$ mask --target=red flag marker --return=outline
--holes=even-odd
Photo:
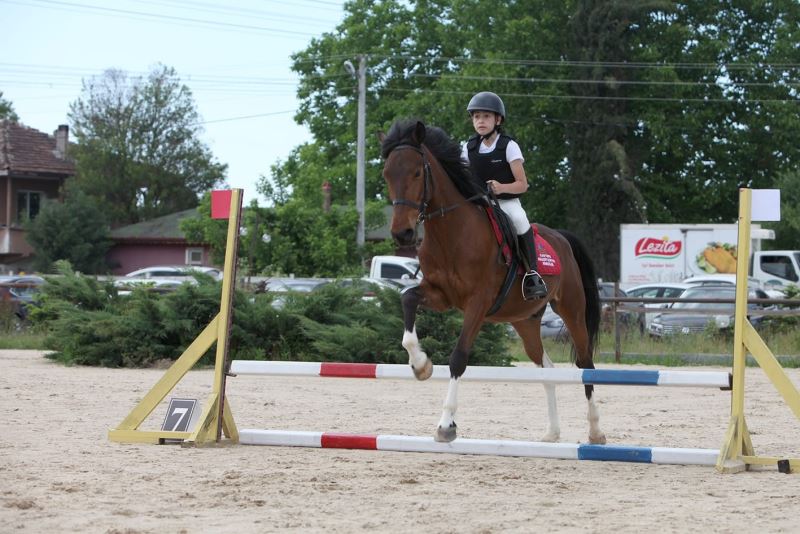
[[[232,191],[230,190],[213,190],[211,193],[211,215],[212,219],[228,219],[230,216],[230,207]]]

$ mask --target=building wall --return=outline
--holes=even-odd
[[[196,245],[189,246],[185,244],[126,244],[115,244],[107,255],[108,262],[112,267],[112,275],[124,275],[134,270],[157,265],[186,265],[187,249],[202,249],[202,266],[210,265],[210,255],[207,247]]]
[[[30,177],[26,178],[5,176],[0,181],[0,224],[5,225],[6,221],[10,221],[10,226],[16,226],[17,212],[17,193],[20,191],[30,191],[39,192],[46,198],[58,198],[59,194],[59,189],[63,182],[63,178],[56,178],[52,179],[39,177]],[[11,181],[10,196],[7,196],[9,178]],[[7,209],[10,205],[10,215]]]

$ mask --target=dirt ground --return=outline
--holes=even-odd
[[[714,468],[520,458],[242,446],[194,449],[170,445],[133,445],[108,442],[107,436],[160,377],[164,371],[66,367],[48,361],[37,351],[0,351],[0,481],[0,532],[196,533],[201,532],[413,532],[417,533],[608,532],[800,532],[800,474],[782,475],[773,468],[734,475],[718,475]],[[439,417],[447,383],[385,380],[241,377],[228,380],[228,396],[238,427],[418,435],[431,435]],[[730,393],[712,389],[604,386],[597,388],[602,427],[613,444],[719,449],[727,426]],[[472,438],[536,440],[547,430],[543,388],[536,384],[464,383],[459,390],[459,435]],[[747,370],[747,416],[757,454],[800,458],[800,425],[758,368]],[[581,385],[558,387],[563,442],[587,441],[586,405]],[[212,370],[191,371],[171,395],[204,399],[211,389]],[[161,406],[144,427],[159,429],[166,409]],[[795,385],[800,384],[800,371],[788,370]]]

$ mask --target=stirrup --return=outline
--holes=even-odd
[[[548,292],[546,284],[539,273],[534,270],[531,270],[524,275],[522,282],[522,295],[524,300],[535,300],[545,298]]]

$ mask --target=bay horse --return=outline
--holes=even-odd
[[[421,283],[404,291],[401,298],[404,320],[403,346],[408,352],[410,365],[417,379],[425,380],[432,375],[432,362],[420,347],[415,326],[418,306],[440,311],[455,308],[463,312],[463,325],[455,347],[449,357],[450,379],[441,417],[434,438],[440,442],[452,442],[458,434],[455,420],[459,379],[465,372],[473,343],[484,321],[510,323],[521,338],[527,355],[537,366],[554,367],[543,347],[540,332],[542,315],[547,301],[563,320],[571,335],[573,358],[578,368],[594,369],[593,355],[600,324],[600,302],[594,268],[586,250],[574,234],[537,225],[539,234],[551,244],[561,262],[560,275],[544,276],[548,290],[547,298],[527,302],[522,298],[520,273],[503,305],[494,313],[487,315],[496,300],[508,268],[500,258],[498,243],[485,210],[485,184],[479,183],[461,157],[461,147],[442,130],[414,120],[402,120],[394,123],[387,134],[379,136],[384,164],[383,173],[393,205],[391,233],[397,243],[405,246],[415,244],[417,223],[424,223],[425,234],[417,254],[423,275]],[[588,405],[589,442],[604,444],[607,439],[600,429],[593,385],[584,385]],[[549,427],[541,441],[556,442],[560,436],[554,384],[545,384],[548,407]]]

